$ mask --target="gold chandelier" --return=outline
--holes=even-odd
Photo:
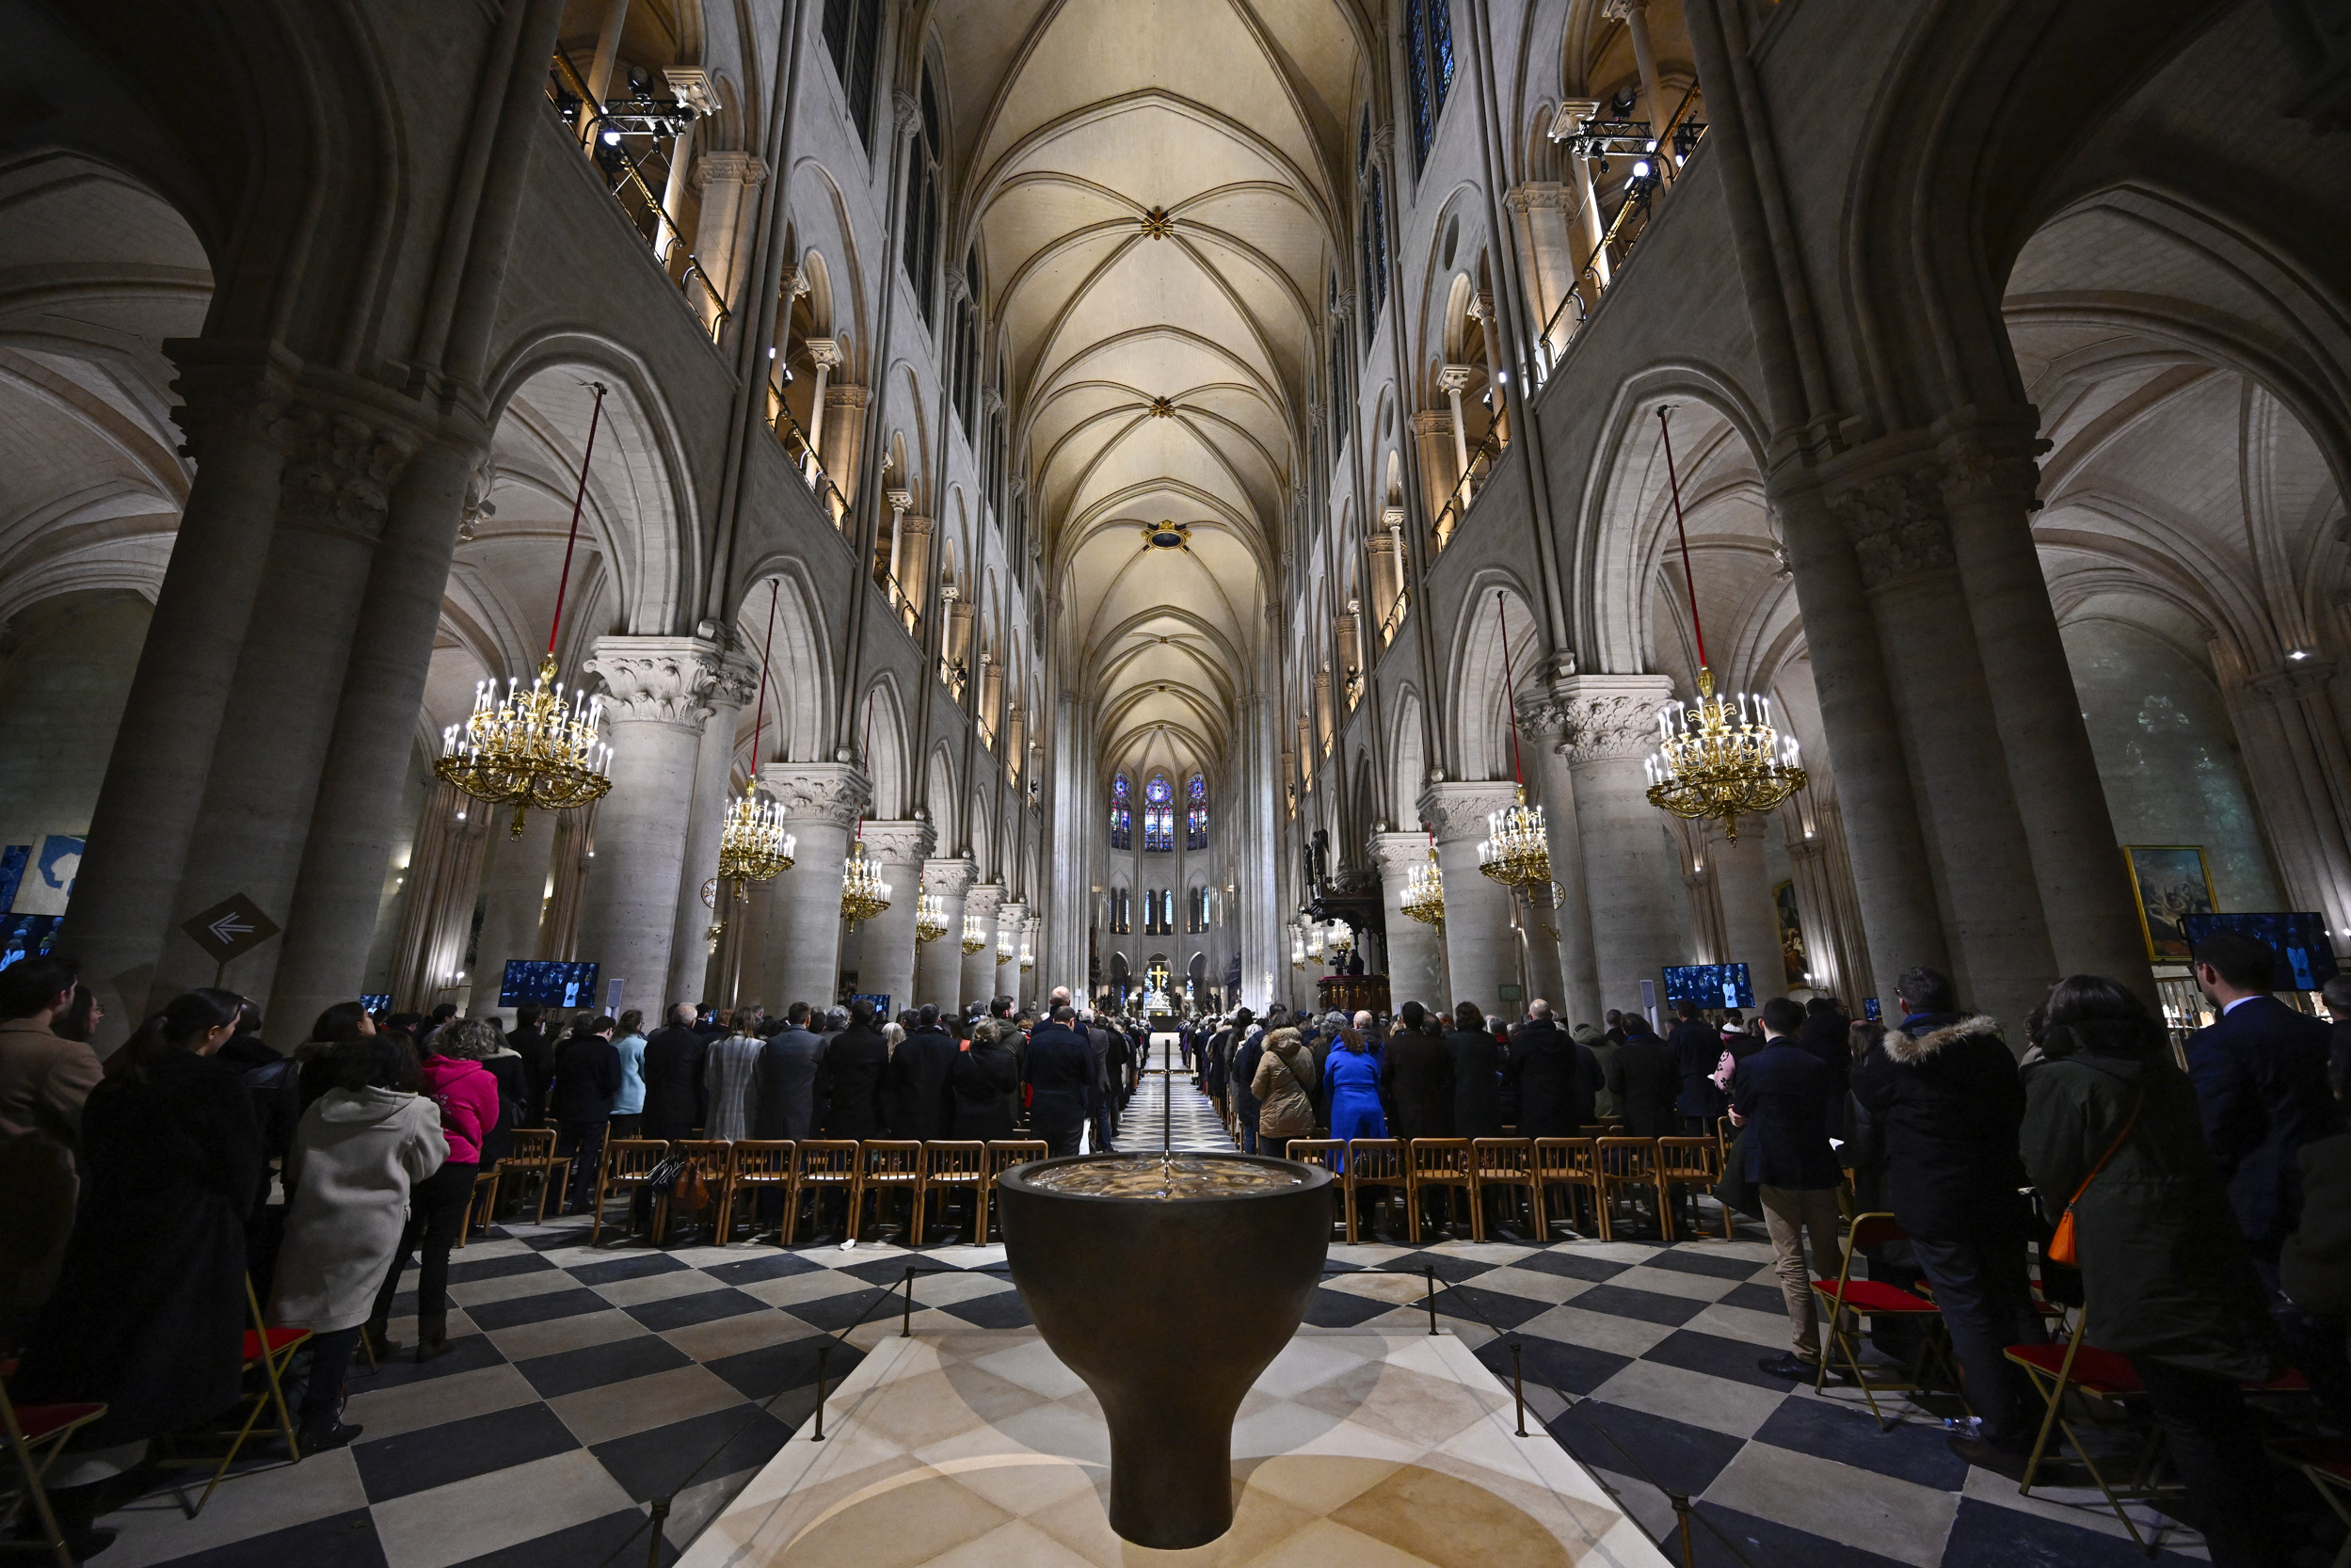
[[[1437,860],[1432,835],[1428,862],[1409,868],[1405,890],[1399,904],[1400,911],[1414,920],[1433,926],[1441,931],[1445,920],[1445,904],[1442,872]]]
[[[946,934],[948,927],[942,896],[935,894],[923,894],[919,897],[916,925],[916,935],[919,942],[926,944],[936,940]]]
[[[434,766],[438,776],[470,797],[493,805],[514,804],[510,836],[521,836],[529,807],[556,811],[588,804],[610,792],[611,747],[600,741],[601,699],[575,690],[567,708],[562,682],[556,680],[555,649],[587,478],[606,389],[598,383],[548,646],[532,688],[525,693],[510,676],[502,699],[494,678],[477,684],[475,707],[466,720],[444,729],[444,751]]]
[[[877,866],[867,858],[861,837],[853,842],[851,854],[844,870],[841,903],[842,915],[853,932],[858,922],[871,920],[891,906],[891,888],[889,884],[880,879]]]
[[[1016,947],[1008,935],[1000,934],[996,947],[996,958],[1000,966],[1013,961],[1016,955]]]
[[[734,882],[736,898],[748,899],[747,883],[769,881],[794,864],[795,837],[785,830],[778,805],[751,788],[729,803],[725,816],[719,857],[719,877]]]
[[[1020,948],[1018,968],[1020,971],[1026,973],[1033,970],[1035,967],[1035,958],[1032,945],[1025,940]]]
[[[1344,921],[1334,920],[1328,922],[1324,940],[1325,950],[1335,964],[1342,962],[1354,946],[1354,935],[1351,927]]]
[[[985,921],[983,916],[968,914],[965,918],[961,938],[961,950],[967,955],[977,954],[987,945],[988,939]]]
[[[1527,888],[1550,882],[1551,871],[1543,807],[1527,805],[1523,786],[1517,790],[1515,804],[1489,814],[1489,837],[1479,845],[1479,870],[1483,875],[1512,888]]]
[[[1659,709],[1660,747],[1646,761],[1651,804],[1683,818],[1721,821],[1727,840],[1736,842],[1738,817],[1766,812],[1809,783],[1794,736],[1781,737],[1771,722],[1769,698],[1759,695],[1716,696],[1705,654],[1671,444],[1667,407],[1659,407],[1661,441],[1668,467],[1698,660],[1698,701],[1693,709],[1676,700]]]

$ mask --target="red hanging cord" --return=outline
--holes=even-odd
[[[868,708],[864,729],[864,743],[860,752],[863,758],[870,765],[871,756],[871,735],[873,701],[878,688],[869,691]],[[862,805],[859,811],[856,836],[858,842],[862,841],[862,825],[865,819],[865,810]]]
[[[755,738],[752,763],[753,768],[751,789],[757,791],[759,761],[763,733],[764,694],[768,683],[774,623],[781,581],[777,579],[771,582],[771,609],[762,650],[761,678],[755,721]]]
[[[600,383],[592,383],[596,396],[574,502],[563,567],[551,628],[547,654],[551,660],[555,653],[557,634],[568,592],[568,572],[573,557],[592,456],[600,420],[600,408],[608,389]]]
[[[1505,685],[1509,705],[1512,748],[1514,781],[1523,788],[1523,770],[1520,758],[1519,740],[1516,728],[1514,692],[1514,675],[1508,633],[1504,589],[1496,589],[1497,621],[1500,628],[1505,662]]]
[[[1676,526],[1683,560],[1686,590],[1689,602],[1700,667],[1708,666],[1689,559],[1689,551],[1683,521],[1682,505],[1671,446],[1667,406],[1660,406],[1657,411],[1660,422],[1661,441],[1668,465]]]

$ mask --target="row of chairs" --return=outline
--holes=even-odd
[[[1427,1207],[1423,1193],[1445,1192],[1449,1215],[1465,1198],[1472,1240],[1484,1240],[1489,1192],[1498,1192],[1527,1214],[1538,1240],[1548,1241],[1554,1226],[1565,1230],[1582,1226],[1589,1212],[1591,1231],[1603,1240],[1613,1239],[1618,1205],[1651,1200],[1664,1240],[1676,1239],[1675,1195],[1717,1188],[1723,1176],[1721,1144],[1713,1137],[1637,1138],[1602,1136],[1540,1138],[1291,1139],[1285,1145],[1287,1158],[1330,1169],[1340,1191],[1346,1239],[1352,1243],[1361,1237],[1361,1194],[1365,1189],[1404,1193],[1408,1240],[1420,1241]],[[1724,1240],[1733,1236],[1728,1207],[1722,1216]],[[1692,1235],[1700,1232],[1692,1204]]]
[[[845,1206],[849,1234],[864,1233],[869,1199],[877,1223],[887,1195],[896,1193],[907,1201],[907,1235],[920,1236],[930,1221],[934,1201],[968,1193],[972,1203],[972,1242],[984,1243],[990,1234],[992,1193],[1000,1174],[1015,1165],[1047,1158],[1048,1147],[1043,1141],[779,1140],[632,1140],[608,1141],[599,1166],[589,1244],[598,1242],[612,1201],[651,1195],[651,1236],[658,1245],[668,1236],[676,1184],[653,1190],[654,1171],[673,1154],[690,1160],[706,1185],[714,1212],[709,1240],[721,1246],[735,1240],[738,1224],[756,1231],[761,1198],[781,1210],[775,1241],[787,1246],[798,1236],[803,1217],[819,1225],[821,1194],[838,1194]]]

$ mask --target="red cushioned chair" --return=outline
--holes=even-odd
[[[157,1463],[166,1466],[214,1465],[213,1474],[200,1498],[187,1512],[190,1518],[197,1516],[223,1480],[266,1410],[273,1412],[291,1464],[301,1458],[296,1429],[284,1398],[283,1384],[295,1352],[312,1336],[309,1329],[275,1328],[266,1326],[248,1275],[246,1285],[250,1327],[244,1331],[241,1369],[248,1374],[258,1369],[262,1374],[262,1386],[243,1398],[247,1407],[243,1422],[216,1464],[209,1457],[167,1457]]]
[[[0,1531],[15,1524],[16,1507],[29,1505],[41,1528],[40,1539],[8,1541],[0,1549],[43,1550],[62,1568],[73,1568],[73,1560],[48,1500],[43,1479],[49,1466],[75,1432],[104,1415],[109,1407],[103,1403],[65,1403],[16,1406],[8,1397],[5,1380],[15,1371],[13,1362],[0,1368],[0,1430],[4,1430],[9,1454],[19,1474],[21,1490],[15,1505],[0,1512]]]
[[[2077,1313],[2073,1332],[2066,1340],[2007,1347],[2007,1359],[2023,1369],[2046,1406],[2019,1491],[2029,1496],[2055,1432],[2063,1436],[2131,1537],[2143,1551],[2154,1552],[2122,1504],[2165,1495],[2152,1482],[2162,1448],[2160,1432],[2132,1407],[2146,1397],[2144,1386],[2127,1357],[2084,1342],[2087,1316]],[[2082,1439],[2074,1420],[2065,1413],[2065,1397],[2073,1393],[2085,1420],[2110,1428],[2142,1425],[2146,1432],[2127,1478],[2112,1479]]]
[[[1841,1357],[1847,1377],[1861,1390],[1882,1432],[1892,1425],[1875,1397],[1878,1392],[1915,1392],[1930,1386],[1924,1377],[1930,1362],[1948,1369],[1941,1313],[1931,1301],[1881,1281],[1851,1276],[1852,1260],[1865,1248],[1908,1239],[1890,1212],[1858,1214],[1851,1224],[1837,1280],[1814,1279],[1812,1288],[1828,1314],[1827,1339],[1815,1380],[1815,1392],[1824,1390],[1832,1352]],[[1919,1319],[1925,1331],[1917,1356],[1896,1376],[1873,1375],[1860,1359],[1861,1319],[1908,1317]]]

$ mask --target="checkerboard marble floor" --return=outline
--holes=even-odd
[[[638,1240],[592,1247],[577,1222],[503,1227],[456,1255],[451,1353],[423,1368],[400,1358],[355,1379],[347,1417],[366,1429],[355,1447],[232,1480],[193,1522],[164,1491],[106,1519],[122,1532],[103,1568],[296,1564],[302,1568],[599,1567],[644,1525],[649,1499],[673,1494],[666,1561],[743,1487],[813,1408],[820,1345],[872,1307],[875,1316],[829,1355],[834,1381],[901,1323],[889,1296],[910,1264],[946,1271],[916,1281],[915,1333],[1028,1325],[996,1247],[650,1248]],[[1678,1489],[1759,1568],[2145,1564],[2094,1494],[2019,1498],[2012,1483],[1955,1459],[1935,1418],[1913,1408],[1882,1434],[1856,1395],[1790,1387],[1757,1371],[1757,1359],[1785,1345],[1788,1330],[1765,1240],[1745,1229],[1739,1239],[1662,1246],[1639,1241],[1335,1246],[1307,1320],[1325,1328],[1426,1329],[1424,1268],[1456,1288],[1438,1292],[1437,1318],[1508,1384],[1511,1342],[1521,1345],[1531,1414],[1607,1482],[1654,1537],[1672,1534],[1665,1488]],[[2194,1535],[2175,1528],[2164,1540],[2164,1561],[2201,1560]],[[1739,1560],[1702,1529],[1697,1558],[1710,1566]],[[618,1561],[645,1561],[642,1536]]]
[[[1236,1147],[1207,1096],[1192,1088],[1178,1057],[1174,1083],[1176,1103],[1168,1105],[1169,1078],[1158,1069],[1160,1051],[1155,1043],[1152,1052],[1153,1068],[1145,1073],[1120,1116],[1118,1132],[1112,1146],[1119,1152],[1158,1151],[1166,1138],[1176,1149],[1231,1151]]]

